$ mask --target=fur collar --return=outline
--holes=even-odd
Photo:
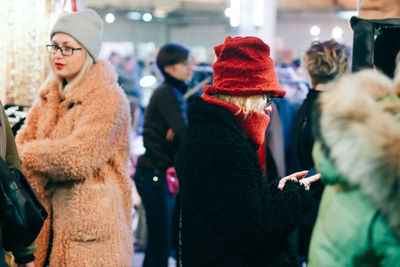
[[[89,72],[88,77],[75,87],[68,90],[65,94],[65,96],[61,96],[58,90],[58,84],[55,82],[50,82],[44,86],[44,88],[40,91],[39,96],[41,100],[53,99],[55,98],[59,100],[69,100],[69,102],[80,102],[84,100],[90,94],[101,88],[109,88],[113,86],[117,80],[116,74],[112,68],[109,63],[103,60],[99,60],[94,64]]]
[[[333,161],[338,172],[352,186],[358,187],[377,207],[381,211],[396,234],[400,237],[400,97],[400,83],[392,80],[376,71],[367,70],[344,77],[335,83],[330,84],[326,92],[322,93],[319,101],[321,109],[320,125],[322,138],[329,149],[329,158]]]

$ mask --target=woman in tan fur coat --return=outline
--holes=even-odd
[[[128,135],[130,120],[128,103],[123,91],[118,87],[115,75],[110,66],[102,61],[96,61],[101,46],[102,20],[92,9],[64,15],[59,18],[51,32],[51,45],[47,46],[50,53],[51,73],[48,80],[41,89],[38,100],[33,106],[24,125],[17,136],[17,143],[25,173],[50,215],[37,240],[36,266],[91,266],[130,266],[133,250],[130,218],[131,206],[130,187],[126,169],[126,165],[129,149],[129,139]]]

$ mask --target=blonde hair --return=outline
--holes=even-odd
[[[213,94],[212,96],[216,98],[230,103],[235,105],[239,107],[240,109],[235,115],[240,114],[238,113],[243,112],[245,118],[247,117],[250,111],[254,111],[256,112],[263,113],[265,108],[266,102],[265,97],[262,95],[246,96],[233,96],[229,95]]]
[[[349,63],[350,52],[350,48],[333,40],[331,40],[324,42],[313,42],[310,47],[305,53],[304,58],[304,65],[311,79],[312,87],[314,87],[318,84],[326,83],[335,79],[341,76],[347,71]]]
[[[92,58],[84,47],[83,46],[81,51],[84,53],[85,59],[84,63],[80,71],[74,79],[64,87],[63,80],[63,79],[57,76],[55,72],[54,66],[51,62],[51,54],[49,54],[48,61],[49,62],[51,71],[50,71],[48,76],[46,80],[46,83],[51,82],[57,82],[58,84],[58,89],[61,95],[65,95],[65,94],[69,89],[74,87],[82,82],[87,76],[90,70],[94,63],[93,58]]]

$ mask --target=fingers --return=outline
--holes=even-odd
[[[292,176],[288,176],[283,178],[279,181],[278,188],[278,189],[283,190],[284,187],[287,180],[291,180],[295,182],[298,182],[298,179],[296,177]]]
[[[300,171],[302,172],[297,172],[289,176],[287,176],[283,178],[279,181],[278,188],[278,189],[283,190],[284,187],[287,180],[291,180],[297,182],[298,182],[306,188],[307,192],[310,188],[311,183],[318,181],[321,177],[321,174],[319,173],[309,177],[305,178],[303,177],[307,175],[308,171]]]
[[[310,183],[316,182],[317,181],[321,178],[321,174],[319,173],[316,174],[312,176],[308,177],[309,178],[311,182]]]
[[[321,178],[321,174],[319,173],[317,174],[316,174],[312,176],[302,179],[301,182],[302,184],[306,184],[308,185],[319,180]]]
[[[299,171],[301,172],[297,172],[290,175],[291,176],[293,176],[297,178],[298,180],[302,179],[307,175],[308,171]]]
[[[321,177],[321,174],[319,173],[317,174],[316,174],[307,178],[302,179],[301,181],[300,179],[300,184],[304,185],[306,190],[309,190],[311,183],[318,181]]]

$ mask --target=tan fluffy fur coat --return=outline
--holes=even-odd
[[[319,100],[321,107],[321,133],[324,141],[330,149],[330,157],[333,161],[338,171],[347,181],[350,185],[357,186],[371,200],[387,219],[389,225],[399,237],[400,235],[400,79],[393,81],[376,71],[367,70],[356,74],[344,77],[337,82],[330,85]]]
[[[130,121],[129,108],[125,95],[116,82],[116,77],[108,63],[100,61],[92,67],[87,78],[79,85],[69,90],[62,99],[57,89],[57,83],[49,83],[41,90],[38,101],[33,105],[24,125],[19,132],[16,139],[24,171],[40,199],[53,218],[54,237],[50,259],[50,266],[64,267],[87,266],[130,266],[132,257],[131,206],[130,187],[126,167],[129,150],[129,129]],[[37,266],[42,266],[49,246],[50,218],[46,222],[37,240],[39,251],[35,254]]]

